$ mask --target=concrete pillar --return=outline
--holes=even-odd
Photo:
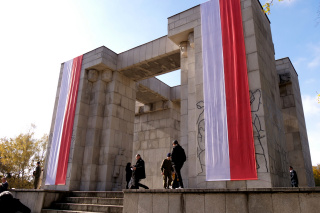
[[[106,190],[121,190],[125,185],[125,178],[124,173],[126,162],[130,161],[132,154],[132,146],[134,122],[135,96],[135,82],[127,78],[119,73],[115,72],[112,77],[112,81],[108,85],[106,89],[106,103],[104,111],[104,117],[102,123],[102,133],[100,141],[99,150],[95,155],[98,155],[99,163],[97,170],[97,191]]]
[[[298,76],[289,58],[284,58],[276,61],[276,66],[279,77],[279,86],[282,110],[284,122],[284,127],[286,135],[286,144],[288,156],[289,163],[294,169],[297,172],[299,181],[299,187],[314,187],[314,179],[309,146],[304,115],[299,85]]]
[[[84,152],[82,168],[81,182],[80,186],[80,190],[89,191],[96,190],[97,186],[97,181],[96,183],[99,157],[96,153],[98,153],[100,149],[99,145],[102,129],[102,123],[104,115],[104,109],[106,101],[105,92],[106,87],[106,83],[101,79],[101,75],[98,71],[94,70],[88,70],[88,88],[90,88],[88,91],[90,94],[89,111],[87,123],[87,127],[84,148]]]
[[[189,136],[188,131],[189,133],[188,122],[189,118],[188,117],[188,90],[189,92],[188,85],[189,80],[188,77],[188,53],[189,47],[188,49],[189,44],[188,41],[182,41],[179,46],[180,46],[180,51],[181,65],[180,70],[181,68],[181,98],[180,96],[181,103],[181,107],[180,111],[181,115],[180,132],[180,141],[178,140],[180,144],[185,150],[187,157],[187,161],[186,161],[184,166],[181,171],[182,179],[183,177],[184,185],[185,187],[189,187],[189,176],[188,172],[189,162],[189,158],[188,145],[189,141],[188,138]]]

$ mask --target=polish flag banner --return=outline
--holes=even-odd
[[[252,122],[250,103],[247,69],[241,10],[240,0],[212,0],[201,5],[201,23],[202,37],[204,94],[205,136],[206,179],[208,181],[245,180],[257,180],[255,153]]]
[[[82,61],[83,55],[82,55],[64,63],[58,103],[54,128],[48,161],[45,184],[48,185],[65,185],[67,172],[69,155],[74,121],[77,98],[79,85]]]

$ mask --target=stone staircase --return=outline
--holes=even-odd
[[[94,191],[96,192],[90,191],[91,192],[85,191],[72,191],[69,196],[64,198],[61,202],[53,203],[52,208],[48,209],[42,209],[42,213],[73,213],[77,212],[82,213],[95,213],[99,212],[110,213],[122,213],[123,209],[123,192],[105,191],[106,192]]]

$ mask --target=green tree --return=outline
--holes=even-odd
[[[316,165],[318,166],[313,166],[313,172],[315,181],[315,185],[318,186],[320,186],[320,164]]]
[[[48,140],[48,136],[44,135],[41,139],[38,140],[34,138],[34,132],[35,126],[32,124],[30,130],[26,133],[20,133],[17,137],[8,139],[6,138],[0,138],[0,173],[7,175],[9,184],[11,188],[32,188],[32,184],[33,178],[32,173],[35,166],[35,162],[39,161],[43,163],[45,158],[45,149]]]

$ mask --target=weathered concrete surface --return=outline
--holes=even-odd
[[[166,84],[156,78],[150,78],[137,82],[137,92],[136,96],[138,101],[145,104],[158,102],[161,101],[165,101],[170,100],[170,87]]]
[[[129,50],[119,54],[117,64],[117,70],[124,75],[133,80],[140,80],[152,77],[172,71],[179,69],[180,65],[180,54],[179,47],[175,44],[166,36],[160,38],[142,45]]]
[[[41,213],[42,208],[49,208],[52,203],[60,200],[70,192],[64,191],[57,191],[43,190],[23,189],[14,189],[9,191],[14,195],[14,198],[20,199],[20,202],[30,208],[32,213]]]
[[[180,102],[181,91],[181,87],[179,86],[171,87],[157,79],[158,78],[149,78],[151,79],[147,79],[137,82],[137,91],[136,98],[138,102],[145,104],[155,103],[161,101],[167,101],[169,100],[175,102]]]
[[[173,212],[178,213],[203,213],[207,212],[214,213],[234,212],[249,213],[257,212],[262,213],[305,213],[318,212],[320,207],[320,202],[318,202],[320,197],[320,187],[315,188],[272,188],[249,189],[244,188],[238,189],[189,189],[167,190],[124,190],[124,206],[123,213],[139,212],[157,213],[155,212],[169,213]]]
[[[133,153],[135,154],[139,153],[144,160],[145,161],[146,173],[147,178],[141,181],[150,188],[163,188],[162,183],[162,177],[160,168],[162,161],[167,157],[167,153],[171,152],[172,146],[172,141],[179,138],[180,130],[180,108],[179,104],[169,101],[161,101],[148,105],[140,105],[136,108],[136,112],[134,128]],[[135,158],[132,158],[132,162],[136,162]]]

